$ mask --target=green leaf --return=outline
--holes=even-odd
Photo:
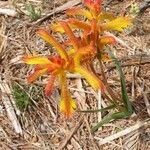
[[[15,103],[17,107],[20,111],[23,111],[28,108],[29,105],[31,105],[31,101],[27,93],[16,83],[12,84],[12,92],[14,97]]]
[[[133,112],[132,106],[127,94],[125,82],[123,71],[122,72],[121,66],[119,62],[115,57],[109,50],[108,52],[110,55],[116,66],[117,71],[118,70],[120,78],[121,86],[121,90],[122,98],[124,105],[124,109],[125,107],[124,111],[120,112],[117,112],[107,116],[103,118],[101,122],[100,122],[95,126],[92,128],[91,132],[93,133],[105,124],[113,120],[121,119],[129,117]]]
[[[105,124],[108,123],[113,120],[125,118],[127,116],[126,112],[118,112],[111,114],[102,119],[102,121],[100,122],[90,130],[92,131],[90,132],[94,133],[96,131]]]
[[[41,17],[41,10],[39,9],[35,9],[35,7],[30,3],[26,5],[26,9],[28,12],[28,16],[32,19],[30,20],[35,21]]]
[[[77,110],[78,112],[87,113],[91,113],[100,112],[104,112],[113,108],[115,108],[115,105],[111,105],[105,108],[94,110]]]
[[[119,62],[111,52],[109,50],[109,53],[116,66],[117,71],[118,70],[120,78],[121,84],[122,99],[124,104],[127,111],[131,114],[133,113],[132,106],[128,96],[127,93],[126,87],[125,80],[123,72],[121,68],[121,66]]]

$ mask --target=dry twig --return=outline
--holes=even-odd
[[[5,15],[13,17],[16,17],[17,13],[14,9],[6,8],[0,8],[0,13],[1,15]]]
[[[70,1],[61,6],[56,8],[56,9],[42,17],[43,18],[38,19],[37,21],[32,24],[32,25],[36,25],[43,22],[45,20],[52,16],[54,14],[55,14],[65,11],[67,9],[77,5],[81,3],[81,0],[74,0]]]
[[[2,92],[2,101],[6,109],[8,117],[10,120],[11,121],[16,133],[22,134],[22,129],[20,124],[17,118],[16,114],[12,105],[10,101],[10,97],[9,97],[11,93],[11,91],[7,83],[3,80],[4,81],[0,83],[0,88]]]
[[[62,150],[64,147],[65,149],[65,147],[71,138],[77,131],[82,124],[83,122],[83,115],[82,115],[79,120],[79,121],[75,126],[70,133],[62,143],[62,144],[59,145],[58,150]]]
[[[118,139],[118,138],[128,134],[136,130],[137,130],[143,126],[148,125],[149,125],[150,121],[149,123],[150,119],[147,119],[147,120],[139,122],[133,126],[129,127],[124,130],[109,136],[103,139],[98,137],[93,137],[98,140],[99,140],[99,145],[102,145],[110,142],[116,139]]]
[[[143,97],[145,102],[146,108],[149,116],[150,118],[150,102],[147,97],[147,93],[145,91],[141,92],[143,93]]]

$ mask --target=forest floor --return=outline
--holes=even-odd
[[[24,55],[34,52],[45,55],[51,53],[52,49],[36,35],[36,30],[40,27],[49,28],[50,23],[56,20],[65,19],[64,10],[77,5],[82,5],[80,0],[75,0],[71,1],[67,0],[18,0],[14,1],[8,0],[0,2],[0,150],[56,150],[60,149],[73,150],[146,150],[150,149],[150,34],[150,8],[146,9],[134,18],[134,26],[128,30],[115,35],[120,42],[114,46],[110,47],[116,54],[121,63],[125,77],[127,90],[129,97],[132,102],[134,109],[134,113],[130,118],[113,121],[105,125],[93,134],[91,134],[91,127],[100,121],[106,114],[104,113],[83,113],[76,112],[74,116],[68,120],[64,119],[63,114],[60,113],[58,104],[59,98],[59,88],[56,87],[52,94],[49,98],[44,96],[43,90],[46,80],[39,79],[36,83],[30,85],[25,81],[32,68],[24,64],[20,58]],[[78,102],[79,109],[89,109],[87,108],[97,109],[99,96],[92,88],[87,86],[84,79],[77,75],[73,76],[71,74],[68,78],[69,82],[69,88],[73,96]],[[103,9],[108,10],[116,14],[127,13],[134,13],[131,8],[135,3],[141,12],[146,1],[140,0],[127,0],[122,1],[116,0],[112,1],[108,0],[103,0]],[[120,86],[119,77],[112,64],[107,64],[105,71],[110,85],[115,92],[120,93]],[[40,9],[41,13],[35,21],[31,21],[33,16],[29,16],[29,8],[32,4],[36,10]],[[109,103],[102,97],[101,102],[102,107],[106,107]],[[7,8],[5,12],[1,12],[1,10]],[[102,72],[96,71],[100,74]]]

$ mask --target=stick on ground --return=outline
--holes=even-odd
[[[103,139],[98,137],[93,137],[97,140],[99,140],[99,145],[103,145],[104,144],[109,143],[114,140],[119,138],[120,137],[121,137],[130,133],[136,130],[137,130],[143,126],[148,125],[150,122],[149,123],[150,119],[147,119],[147,120],[139,122],[133,126],[126,128],[126,129],[114,134]]]

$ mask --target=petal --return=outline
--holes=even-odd
[[[104,36],[99,38],[99,43],[104,45],[109,44],[115,44],[116,42],[115,38],[111,36]]]
[[[93,72],[90,72],[86,69],[80,66],[79,66],[75,68],[75,71],[83,76],[86,80],[92,87],[93,88],[96,90],[101,89],[101,91],[104,91],[104,86],[101,80],[97,78],[94,74],[91,73]]]
[[[83,16],[90,20],[93,19],[92,15],[88,10],[84,9],[82,9],[77,7],[75,8],[68,9],[67,8],[66,13],[68,16],[73,16],[78,15],[79,16]]]
[[[91,27],[88,23],[80,21],[76,19],[72,19],[74,18],[70,19],[69,18],[68,23],[71,24],[74,28],[78,28],[84,30],[90,30],[91,28]]]
[[[67,86],[66,75],[65,73],[61,73],[60,75],[61,89],[61,98],[60,105],[60,109],[64,114],[67,118],[71,117],[74,112],[76,108],[76,104],[74,100],[72,99],[68,89]]]
[[[98,47],[100,51],[103,50],[104,46],[107,44],[115,44],[116,42],[115,38],[111,36],[103,36],[99,38],[98,41]]]
[[[94,42],[95,44],[97,42],[98,36],[99,35],[98,30],[97,24],[96,20],[92,20],[91,25],[91,36],[90,34],[91,38],[90,40]]]
[[[60,22],[60,23],[64,30],[67,35],[68,35],[69,39],[69,40],[72,44],[75,49],[78,49],[79,43],[78,45],[78,40],[75,36],[71,29],[67,23],[63,21]]]
[[[98,17],[98,21],[110,20],[110,21],[116,18],[113,16],[113,14],[105,12],[102,12]]]
[[[54,23],[50,25],[50,28],[55,32],[64,33],[65,32],[63,28],[60,23]]]
[[[39,29],[37,32],[40,37],[43,38],[43,39],[54,47],[55,47],[61,57],[65,59],[65,60],[69,58],[68,57],[67,54],[65,50],[59,42],[51,35],[45,30],[43,29]]]
[[[75,66],[79,66],[82,64],[80,62],[87,58],[93,58],[91,57],[95,56],[96,52],[96,50],[93,42],[91,42],[88,46],[82,47],[78,49],[78,50],[74,55],[74,60]]]
[[[28,83],[30,83],[34,82],[37,78],[41,76],[47,72],[47,69],[41,69],[43,70],[38,70],[28,76],[27,79]]]
[[[56,80],[56,76],[54,76],[52,75],[49,80],[45,88],[45,95],[47,96],[51,95],[53,89],[55,78]]]
[[[67,53],[69,57],[71,55],[72,55],[76,52],[75,49],[71,48],[72,49],[69,49]]]
[[[123,29],[127,27],[132,25],[131,19],[128,17],[119,17],[109,22],[103,24],[102,27],[104,30],[110,30],[123,31]]]
[[[86,7],[88,7],[92,13],[97,14],[99,14],[101,10],[101,6],[102,0],[84,0],[84,5],[85,3]]]
[[[70,118],[73,114],[76,108],[76,102],[70,97],[72,96],[67,96],[66,94],[66,98],[60,100],[60,111],[63,112],[66,117],[66,118]]]
[[[48,58],[44,57],[37,56],[33,56],[29,55],[30,56],[25,56],[21,59],[27,64],[50,64],[51,63]]]

